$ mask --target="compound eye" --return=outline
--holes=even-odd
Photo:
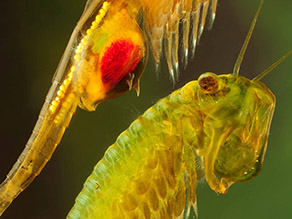
[[[205,93],[213,93],[217,91],[218,91],[219,87],[219,83],[217,75],[216,75],[212,73],[206,73],[204,74],[203,74],[199,77],[198,82],[199,85],[201,90]]]

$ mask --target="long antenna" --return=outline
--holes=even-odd
[[[278,60],[265,70],[254,78],[252,79],[255,80],[260,80],[264,77],[280,64],[292,54],[292,50],[291,50],[282,57]]]
[[[244,56],[248,45],[252,34],[257,20],[259,14],[263,4],[264,0],[261,0],[260,4],[254,17],[251,25],[247,34],[244,42],[237,59],[235,64],[234,67],[232,75],[237,76],[239,75],[239,70]]]

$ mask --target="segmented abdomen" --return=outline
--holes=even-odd
[[[182,124],[187,117],[187,111],[185,118],[181,114],[180,108],[186,108],[187,102],[183,97],[183,93],[188,89],[184,88],[161,100],[130,125],[128,129],[120,135],[115,143],[106,152],[103,158],[95,167],[92,173],[84,185],[83,189],[77,198],[74,206],[68,216],[70,218],[171,218],[188,214],[191,205],[195,204],[195,193],[197,176],[196,171],[195,155],[190,145],[184,143],[183,130]],[[192,138],[196,141],[195,132]],[[186,201],[186,192],[188,193]]]
[[[77,102],[74,94],[69,87],[64,97],[53,105],[51,103],[51,97],[53,96],[48,95],[33,131],[24,149],[5,179],[0,185],[0,216],[17,196],[28,186],[41,171],[51,157],[57,146],[61,140],[66,128],[67,128],[75,111],[77,106]],[[55,94],[54,90],[57,83],[54,82],[49,94]]]

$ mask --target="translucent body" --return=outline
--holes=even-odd
[[[89,0],[81,17],[75,28],[54,76],[52,84],[32,134],[19,158],[0,187],[0,216],[9,205],[34,179],[40,172],[52,155],[56,147],[59,143],[78,105],[86,110],[93,111],[98,104],[108,99],[116,97],[134,88],[139,94],[139,81],[148,57],[148,49],[145,34],[140,28],[140,21],[143,16],[145,28],[151,42],[151,47],[158,65],[161,52],[161,45],[165,30],[175,20],[177,25],[184,12],[197,14],[204,21],[207,13],[200,15],[199,8],[203,7],[207,9],[212,1],[212,15],[214,15],[217,1],[206,0],[174,1],[164,1],[158,0],[149,4],[149,0],[114,0],[110,1],[102,0]],[[129,48],[121,51],[128,51],[127,60],[121,63],[116,59],[120,57],[108,57],[103,61],[109,49],[124,41]],[[111,63],[116,60],[119,69],[118,76],[112,76],[113,71],[101,70],[105,63]],[[173,54],[177,54],[178,44],[169,43],[166,47],[175,53],[168,53],[168,58]],[[171,32],[176,31],[174,37],[178,43],[178,34],[177,29],[167,29]],[[183,18],[184,22],[190,23],[189,17]],[[155,2],[158,7],[151,7]],[[104,78],[112,79],[105,82]],[[197,26],[198,22],[192,24]],[[185,31],[184,35],[190,33]],[[116,54],[115,50],[112,54]],[[103,69],[107,69],[106,65]]]
[[[205,73],[196,81],[191,82],[157,103],[131,124],[129,128],[119,136],[116,142],[106,152],[103,158],[96,166],[84,185],[83,189],[77,198],[74,206],[70,212],[68,218],[172,218],[180,216],[188,216],[191,206],[196,207],[196,181],[205,175],[207,183],[215,192],[226,193],[229,186],[235,182],[245,182],[255,177],[261,169],[267,145],[267,139],[275,105],[275,98],[271,91],[261,82],[231,75],[223,75],[217,76],[212,73]],[[218,87],[207,91],[202,83],[208,76],[217,83]],[[220,182],[217,176],[221,177]]]

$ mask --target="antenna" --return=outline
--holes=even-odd
[[[280,64],[285,60],[292,54],[292,50],[291,50],[282,57],[278,60],[265,70],[254,78],[251,80],[260,80],[264,77]]]
[[[252,34],[257,20],[259,14],[263,4],[264,0],[261,0],[260,4],[255,15],[253,19],[250,27],[243,44],[237,59],[235,64],[234,67],[232,75],[237,76],[239,75],[239,72],[242,61],[246,51],[248,45]]]

